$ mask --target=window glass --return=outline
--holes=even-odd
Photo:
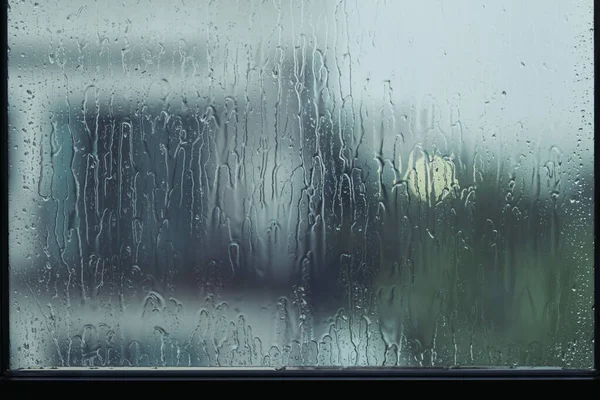
[[[8,14],[10,363],[11,369],[95,367],[433,367],[554,367],[589,370],[593,365],[593,5],[591,1],[290,0],[216,1],[21,1],[10,1]]]

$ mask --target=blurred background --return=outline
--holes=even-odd
[[[9,1],[9,208],[11,367],[182,367],[395,366],[399,367],[504,366],[587,368],[593,367],[593,3],[589,1],[498,1],[272,0],[86,2],[67,0],[43,2]]]

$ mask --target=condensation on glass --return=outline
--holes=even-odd
[[[8,23],[10,311],[10,366],[14,369],[49,367],[442,367],[463,366],[592,368],[593,362],[593,5],[591,1],[378,1],[374,0],[252,1],[22,1],[9,1]]]

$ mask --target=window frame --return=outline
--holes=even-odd
[[[0,349],[0,382],[87,381],[170,381],[241,380],[245,379],[262,380],[268,379],[287,380],[302,380],[307,379],[334,380],[454,380],[458,378],[472,380],[490,379],[565,380],[600,380],[600,312],[598,308],[600,295],[600,275],[598,259],[600,253],[596,241],[594,249],[594,367],[589,370],[565,370],[558,368],[496,368],[492,367],[472,368],[387,368],[383,367],[357,368],[327,367],[267,369],[205,368],[86,368],[67,370],[47,369],[25,370],[10,370],[9,337],[9,265],[8,250],[9,238],[8,215],[8,87],[5,83],[2,99],[2,130],[3,134],[0,157],[1,209],[0,224],[1,230],[0,257],[1,286],[0,323],[1,344]],[[596,162],[600,144],[595,140],[594,147],[594,199],[600,197],[600,189],[596,178],[600,175],[600,162]],[[594,240],[598,239],[599,227],[597,217],[600,210],[600,203],[594,200]],[[595,54],[597,10],[594,6],[594,32],[593,39],[594,53],[594,88],[598,56]],[[4,82],[8,82],[8,52],[4,49],[2,56]],[[8,21],[8,0],[3,1],[1,20]],[[599,121],[598,114],[594,114],[594,139]],[[7,50],[8,30],[5,30],[3,38]],[[598,93],[594,90],[594,102],[598,103]]]

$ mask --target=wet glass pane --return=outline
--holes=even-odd
[[[13,369],[52,367],[393,367],[511,366],[587,369],[593,366],[593,5],[591,1],[400,1],[368,0],[138,1],[10,1],[8,28],[10,299],[10,364]]]

